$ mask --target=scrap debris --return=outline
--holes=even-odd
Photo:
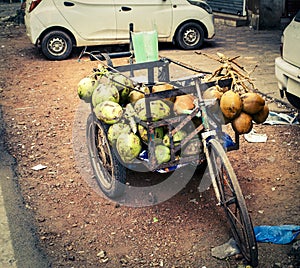
[[[200,52],[195,52],[196,54],[203,55],[209,58],[217,61],[223,64],[210,75],[207,75],[206,80],[211,81],[222,78],[223,79],[231,78],[233,81],[231,89],[235,92],[244,93],[251,91],[255,91],[256,89],[253,82],[250,77],[250,76],[254,71],[258,65],[254,65],[256,66],[251,71],[247,71],[245,67],[242,66],[235,61],[241,56],[236,56],[232,58],[227,57],[222,53],[217,53],[218,58],[213,57],[207,54]]]

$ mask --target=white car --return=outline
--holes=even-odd
[[[129,25],[133,23],[133,32],[151,31],[156,30],[158,34],[158,42],[173,42],[183,49],[197,49],[201,47],[205,39],[213,38],[215,33],[214,24],[214,18],[210,7],[204,0],[153,0],[149,1],[137,0],[121,1],[123,0],[26,0],[25,21],[27,35],[33,44],[41,47],[42,52],[48,59],[55,60],[63,60],[70,56],[73,47],[79,47],[100,45],[129,44]]]
[[[278,81],[278,85],[280,90],[281,96],[282,98],[285,95],[288,100],[292,105],[298,109],[300,109],[300,9],[296,15],[290,23],[285,29],[282,36],[282,56],[275,59],[275,75]]]

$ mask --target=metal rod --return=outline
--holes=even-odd
[[[163,58],[166,59],[171,62],[177,65],[185,68],[199,73],[208,74],[213,74],[210,72],[204,71],[191,66],[185,63],[178,61],[173,60],[168,58]]]

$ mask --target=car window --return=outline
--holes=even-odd
[[[300,10],[299,10],[296,15],[295,17],[295,21],[300,22]]]

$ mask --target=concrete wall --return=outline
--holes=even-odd
[[[281,18],[283,14],[284,8],[284,0],[260,0],[259,15],[259,28],[262,29],[276,29],[281,28]]]
[[[300,0],[247,0],[247,5],[248,19],[250,22],[250,27],[253,23],[254,29],[257,24],[259,29],[284,29],[291,20],[296,14],[300,8]]]

